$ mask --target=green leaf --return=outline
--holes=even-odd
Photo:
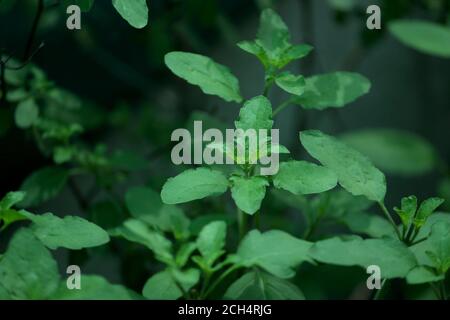
[[[122,226],[115,229],[109,233],[113,236],[119,236],[123,237],[129,241],[138,243],[143,245],[150,249],[155,255],[156,259],[169,265],[174,264],[174,258],[172,254],[172,243],[160,233],[149,229],[147,225],[141,221],[136,219],[128,219]]]
[[[282,231],[277,230],[273,230],[263,233],[256,230],[252,230],[242,240],[234,257],[236,264],[247,267],[258,266],[264,269],[270,273],[280,278],[289,278],[295,275],[294,268],[305,261],[312,261],[307,252],[312,244],[306,241],[298,239]]]
[[[426,21],[414,20],[398,20],[390,23],[389,26],[389,30],[400,42],[421,52],[445,58],[450,58],[450,29],[449,27]]]
[[[127,0],[112,0],[112,4],[117,11],[122,17],[124,19],[132,26],[139,29],[143,28],[147,25],[148,21],[148,9],[146,0],[135,0],[131,1]]]
[[[365,240],[358,238],[353,238],[345,240],[335,237],[329,239],[317,242],[313,245],[309,253],[315,260],[324,263],[345,266],[360,266],[366,268],[371,265],[376,265],[380,267],[382,278],[388,279],[393,278],[406,277],[409,271],[416,266],[417,262],[412,252],[402,243],[395,239],[369,239]]]
[[[265,272],[256,270],[247,273],[233,283],[231,285],[226,292],[224,298],[230,300],[306,300],[300,289],[293,284],[285,280],[273,276]]]
[[[29,230],[25,229],[19,229],[15,234],[10,242],[7,250],[0,260],[0,300],[5,299],[18,299],[22,300],[35,299],[47,299],[58,289],[59,280],[58,267],[50,252],[41,244]]]
[[[240,176],[234,176],[230,178],[233,184],[231,188],[232,197],[239,209],[248,214],[252,215],[260,209],[261,203],[265,196],[266,188],[269,184],[266,178],[258,176],[254,176],[248,178]]]
[[[164,231],[168,231],[172,232],[177,240],[182,240],[187,239],[190,235],[190,221],[181,209],[175,206],[171,205],[163,205],[159,213],[158,227]]]
[[[132,216],[145,222],[152,224],[156,224],[158,219],[158,215],[163,206],[160,195],[152,189],[145,187],[133,187],[126,192],[125,199],[125,203],[128,209]]]
[[[266,97],[262,96],[257,96],[245,102],[239,113],[239,120],[235,122],[236,128],[245,130],[250,129],[271,129],[273,125],[272,114],[272,109],[270,101]]]
[[[175,260],[177,267],[180,268],[184,267],[192,253],[197,249],[197,247],[196,243],[191,242],[182,244],[180,248],[177,252]]]
[[[165,269],[167,270],[157,273],[147,280],[143,289],[143,296],[148,299],[153,300],[175,300],[181,297],[183,294],[180,287],[186,292],[188,291],[198,282],[200,274],[197,269],[189,269],[185,271],[173,270]]]
[[[228,187],[228,181],[222,172],[204,168],[193,169],[187,170],[176,176],[167,180],[162,189],[161,194],[162,201],[167,204],[175,204],[182,203],[224,193]]]
[[[24,207],[36,206],[56,196],[62,190],[66,183],[68,178],[68,171],[60,167],[45,167],[34,172],[26,178],[20,189],[26,192],[26,198],[19,204]]]
[[[418,135],[405,131],[390,129],[368,129],[349,133],[339,137],[347,144],[369,157],[377,167],[384,171],[394,174],[409,176],[425,174],[433,169],[436,165],[436,153],[432,145]]]
[[[260,20],[260,24],[259,29],[257,35],[259,43],[264,50],[269,60],[274,61],[280,60],[284,51],[290,47],[290,34],[288,28],[281,18],[277,13],[271,9],[265,9],[261,14]]]
[[[351,231],[355,233],[367,235],[371,237],[377,238],[388,237],[397,237],[393,229],[391,224],[384,218],[376,215],[363,212],[348,212],[337,219],[339,221],[347,226]]]
[[[429,198],[422,202],[417,212],[417,214],[415,218],[414,219],[414,223],[417,227],[421,227],[425,222],[430,215],[444,202],[444,199],[438,198]]]
[[[394,209],[401,219],[402,223],[405,227],[408,227],[412,221],[412,220],[416,213],[417,207],[417,198],[414,196],[408,196],[410,197],[406,197],[402,198],[401,203],[401,209],[395,208]]]
[[[434,263],[434,266],[438,269],[441,274],[445,274],[450,267],[450,223],[436,223],[432,228],[431,234],[427,242],[429,242],[429,249],[431,250],[425,252],[431,259]]]
[[[383,201],[386,191],[386,183],[384,174],[371,164],[369,159],[340,141],[317,130],[309,130],[300,133],[300,139],[303,145],[310,155],[317,159],[324,165],[336,173],[340,185],[355,196],[362,195],[373,201]]]
[[[432,269],[428,267],[424,266],[418,266],[410,271],[408,274],[406,279],[409,284],[420,284],[434,282],[441,281],[445,279],[445,276],[441,274],[441,275],[436,274],[436,272]]]
[[[358,98],[369,92],[371,85],[370,81],[365,77],[357,73],[345,72],[336,72],[327,74],[317,75],[306,78],[306,82],[305,91],[303,95],[293,100],[293,102],[300,105],[306,109],[315,109],[322,110],[328,108],[340,108],[354,101]]]
[[[25,211],[21,211],[22,214],[33,222],[31,229],[37,238],[50,249],[57,249],[58,247],[62,247],[74,250],[78,250],[84,248],[99,246],[109,242],[109,237],[106,231],[94,224],[82,218],[74,216],[67,216],[62,219],[56,216],[51,213],[47,213],[42,215],[35,215]]]
[[[228,68],[215,62],[211,59],[202,55],[184,52],[171,52],[165,55],[165,62],[167,66],[174,74],[190,83],[191,84],[199,86],[205,94],[217,95],[218,96],[229,102],[234,101],[240,103],[242,99],[240,92],[238,79],[230,72]]]
[[[69,290],[65,281],[62,282],[58,290],[51,298],[58,300],[130,300],[137,299],[139,296],[135,293],[121,285],[112,284],[102,277],[94,275],[85,275],[83,274],[80,279],[81,289],[79,290]]]
[[[200,252],[207,266],[211,267],[218,258],[225,252],[223,249],[225,244],[226,232],[226,223],[222,221],[216,221],[208,224],[201,230],[196,241],[196,246]]]
[[[306,161],[297,161],[293,160],[291,161],[281,163],[279,171],[275,176],[273,181],[275,188],[283,189],[297,195],[319,193],[327,191],[335,187],[337,183],[337,177],[335,173],[329,169]]]
[[[176,300],[182,296],[182,292],[171,275],[169,270],[166,270],[155,274],[147,280],[144,286],[142,294],[146,298],[152,300]]]
[[[304,93],[305,89],[305,79],[303,76],[299,75],[296,76],[288,72],[284,72],[282,73],[276,77],[275,82],[280,88],[289,93],[297,96],[301,96]]]
[[[39,115],[39,110],[34,100],[30,98],[23,101],[18,104],[15,113],[15,122],[18,127],[22,129],[26,129],[37,123]]]
[[[21,191],[17,191],[15,192],[9,192],[4,196],[0,202],[0,211],[3,210],[7,210],[9,209],[16,204],[22,201],[25,197],[26,193]]]

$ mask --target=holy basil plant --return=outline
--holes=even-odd
[[[47,166],[33,172],[24,181],[19,191],[7,193],[0,202],[0,237],[6,234],[9,240],[7,247],[0,255],[0,299],[286,299],[299,300],[311,298],[306,292],[311,285],[308,275],[312,270],[339,270],[356,276],[359,285],[358,270],[363,274],[372,266],[379,267],[382,286],[373,298],[378,298],[399,280],[408,286],[427,285],[442,299],[447,299],[445,280],[450,266],[450,214],[437,211],[444,200],[434,197],[419,201],[416,196],[405,196],[392,211],[387,208],[385,199],[389,191],[384,171],[405,176],[415,176],[429,172],[435,167],[438,159],[431,145],[420,137],[403,131],[387,129],[368,129],[335,136],[316,129],[302,130],[293,134],[305,157],[297,158],[274,137],[277,115],[289,106],[319,111],[344,107],[363,97],[371,88],[371,82],[359,73],[341,71],[312,75],[298,74],[285,69],[290,63],[311,54],[313,47],[307,44],[293,44],[288,27],[272,9],[262,11],[256,39],[237,43],[238,48],[258,59],[265,73],[260,95],[244,97],[239,81],[231,69],[210,58],[197,53],[177,51],[166,53],[165,64],[175,75],[200,88],[204,94],[216,96],[238,108],[232,130],[271,132],[256,139],[256,149],[251,146],[250,139],[234,135],[230,144],[245,150],[240,154],[226,142],[212,139],[205,145],[205,152],[232,160],[226,165],[214,164],[188,168],[161,182],[162,188],[156,192],[157,181],[129,188],[121,194],[114,187],[125,181],[132,184],[129,174],[147,169],[148,160],[131,151],[119,150],[111,152],[102,144],[92,146],[81,139],[80,134],[111,124],[104,121],[107,116],[69,92],[56,86],[41,69],[31,64],[19,70],[6,73],[9,91],[6,101],[13,106],[15,127],[30,134],[42,154],[48,158]],[[51,250],[68,249],[68,260],[76,265],[84,263],[87,255],[115,253],[124,270],[126,286],[114,284],[100,276],[81,274],[81,290],[69,290]],[[147,24],[147,4],[145,0],[128,1],[112,0],[113,7],[134,27],[141,28]],[[83,216],[45,213],[42,206],[64,191],[70,189]],[[207,113],[194,113],[191,120],[202,120],[205,127],[225,131],[228,127]],[[273,155],[280,159],[277,171],[263,175],[264,159]],[[445,38],[445,31],[419,25],[419,37],[430,31],[440,39]],[[271,90],[279,90],[287,99],[276,107],[271,100]],[[77,183],[81,176],[88,178],[94,189],[81,192]],[[411,35],[404,25],[393,25],[393,30],[405,39]],[[72,1],[89,11],[94,1]],[[316,289],[307,293],[320,292],[321,283],[314,283]],[[431,40],[423,50],[436,49]],[[373,213],[374,205],[379,206],[381,215]],[[341,279],[333,274],[333,284]],[[288,207],[290,216],[282,216]]]

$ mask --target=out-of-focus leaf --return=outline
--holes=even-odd
[[[413,175],[418,175],[426,173],[433,169],[436,164],[436,154],[434,149],[431,144],[419,136],[405,131],[390,129],[368,129],[363,131],[351,132],[340,137],[343,141],[371,159],[375,165],[386,172],[408,176]]]
[[[421,52],[445,58],[450,58],[450,27],[426,21],[414,20],[399,20],[389,23],[389,29],[391,34],[404,44]]]

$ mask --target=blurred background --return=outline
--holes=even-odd
[[[74,113],[83,118],[84,131],[78,138],[88,147],[97,148],[100,142],[108,151],[127,150],[145,160],[145,164],[111,187],[113,194],[120,199],[129,186],[146,184],[158,191],[166,179],[182,170],[170,162],[170,134],[175,128],[188,127],[194,118],[204,118],[231,126],[239,111],[239,104],[224,102],[218,98],[204,95],[201,91],[173,75],[164,64],[164,55],[173,50],[194,52],[209,56],[228,67],[239,78],[243,96],[248,99],[261,93],[264,85],[264,71],[258,60],[239,49],[235,43],[255,38],[260,10],[271,6],[281,15],[290,29],[293,43],[309,43],[315,50],[305,59],[289,65],[288,69],[306,76],[340,70],[356,71],[372,81],[371,92],[344,108],[319,111],[302,109],[297,106],[288,107],[277,119],[275,126],[280,129],[281,143],[287,146],[298,159],[307,157],[298,140],[298,132],[305,129],[319,129],[329,134],[338,135],[371,128],[389,128],[411,132],[425,139],[438,157],[437,164],[417,174],[400,174],[387,172],[388,186],[387,207],[397,205],[402,196],[414,194],[420,199],[430,196],[450,194],[448,167],[450,160],[450,60],[421,53],[403,45],[388,32],[387,24],[393,19],[412,18],[442,23],[448,22],[449,1],[441,0],[149,0],[149,26],[139,30],[130,27],[115,11],[109,1],[96,1],[90,11],[82,14],[82,31],[69,31],[66,27],[65,7],[49,5],[42,16],[36,36],[35,47],[41,42],[45,44],[33,57],[32,62],[46,73],[47,78],[74,96],[74,100],[85,108]],[[11,114],[0,107],[0,194],[19,189],[24,179],[37,169],[53,164],[53,160],[40,152],[30,132],[16,128],[11,120]],[[12,4],[0,6],[0,49],[20,59],[23,53],[36,11],[37,0],[1,1]],[[351,297],[359,278],[364,276],[361,270],[326,266],[305,271],[300,285],[308,298]],[[105,253],[96,260],[91,258],[86,268],[93,272],[105,274],[110,280],[125,282],[130,288],[139,287],[153,267],[135,262],[143,257],[130,253],[124,266],[120,264],[115,256]],[[59,196],[36,207],[39,212],[51,211],[60,214],[85,214],[77,193],[88,194],[92,184],[90,179],[82,177],[76,180],[77,188],[65,187]],[[340,272],[354,276],[352,282],[339,287],[316,288],[313,280],[330,274],[328,269],[333,269],[333,280]],[[382,14],[382,30],[366,29],[366,7],[371,4],[379,4]],[[215,203],[192,204],[194,215],[201,210],[216,211]],[[287,99],[281,91],[274,91],[270,96],[275,105]],[[273,225],[277,226],[278,207],[275,200],[270,203],[274,211]],[[102,192],[93,196],[93,202],[102,201],[106,196]],[[295,210],[288,210],[287,216],[297,221]],[[82,259],[62,253],[61,259]]]

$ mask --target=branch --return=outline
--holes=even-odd
[[[44,0],[38,0],[38,5],[35,17],[33,23],[31,31],[28,37],[24,54],[23,58],[23,62],[29,60],[30,56],[31,56],[32,48],[35,38],[40,20],[44,11]]]

